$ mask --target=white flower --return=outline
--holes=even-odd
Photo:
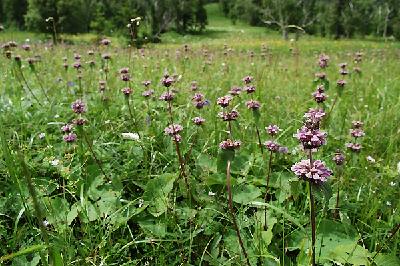
[[[122,133],[122,137],[123,139],[132,140],[137,140],[135,141],[139,140],[140,136],[139,138],[139,134],[135,133],[130,133],[130,132],[128,133]]]
[[[46,135],[45,133],[41,133],[38,135],[39,139],[44,139]]]
[[[50,162],[52,166],[58,166],[59,164],[59,160],[57,159],[55,159]]]
[[[388,184],[393,187],[396,186],[396,182],[393,182],[393,181]]]
[[[217,194],[213,193],[215,192],[209,191],[208,195],[211,196],[215,196]]]
[[[392,205],[390,201],[387,201],[386,204],[387,206],[391,206]]]
[[[377,162],[376,161],[373,157],[369,156],[366,157],[366,158],[368,162],[373,163]]]
[[[139,199],[139,208],[141,208],[143,206],[144,202],[144,200],[143,199]]]

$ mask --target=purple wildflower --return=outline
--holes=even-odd
[[[67,124],[61,127],[61,131],[65,133],[69,133],[72,132],[73,128],[73,125],[71,124]]]
[[[81,62],[77,61],[73,64],[73,67],[78,70],[78,68],[79,70],[82,66]]]
[[[129,74],[125,73],[127,74],[122,74],[120,77],[122,81],[126,82],[130,81],[131,78]]]
[[[337,82],[337,86],[342,87],[344,87],[345,86],[347,82],[346,81],[341,79],[342,80],[338,80]]]
[[[280,146],[277,142],[270,140],[269,140],[264,143],[264,144],[267,149],[272,152],[278,152],[280,147]]]
[[[183,130],[183,127],[181,125],[177,124],[174,124],[170,125],[164,129],[164,133],[167,135],[168,135],[172,136],[177,134]]]
[[[149,87],[151,83],[151,81],[150,80],[146,80],[141,83],[146,87]]]
[[[339,165],[343,165],[343,164],[345,161],[345,157],[343,153],[342,153],[338,150],[334,155],[332,159],[335,163],[335,164],[339,166]]]
[[[326,164],[320,160],[318,160],[314,161],[312,166],[311,168],[310,161],[308,160],[302,160],[291,167],[291,169],[294,173],[296,175],[300,178],[304,180],[309,181],[316,184],[321,184],[327,181],[328,180],[326,179],[332,175],[332,171],[324,165]]]
[[[161,81],[162,85],[166,87],[170,87],[174,81],[174,79],[168,75],[165,75]]]
[[[153,95],[154,94],[154,90],[150,89],[145,91],[142,93],[142,96],[147,97],[149,97]]]
[[[281,129],[276,125],[269,125],[265,128],[267,132],[270,136],[274,136],[278,134]]]
[[[111,59],[111,55],[107,53],[103,54],[102,53],[102,58],[105,60],[110,60]]]
[[[311,95],[313,96],[315,101],[318,103],[323,103],[327,98],[326,94],[324,93],[325,89],[323,85],[319,85],[317,88],[317,90]]]
[[[325,111],[324,113],[323,109],[318,109],[310,108],[304,115],[303,117],[305,118],[305,125],[310,128],[318,128],[320,122],[325,115]]]
[[[260,107],[260,103],[258,101],[252,100],[250,100],[246,102],[246,105],[248,109],[258,110]]]
[[[191,84],[191,90],[194,91],[198,90],[198,83],[196,81],[192,81]]]
[[[181,143],[182,138],[180,134],[176,134],[172,136],[171,136],[173,140],[179,143],[180,141]]]
[[[192,119],[193,123],[196,125],[203,125],[205,121],[205,119],[201,117],[196,117]]]
[[[288,147],[282,146],[280,146],[278,150],[278,152],[283,154],[287,154],[289,151]]]
[[[231,97],[233,96],[227,95],[226,96],[220,97],[217,99],[217,104],[224,108],[228,106],[229,106],[229,104],[233,98]]]
[[[206,101],[194,101],[193,103],[196,108],[198,109],[202,109],[207,103]]]
[[[119,71],[120,74],[128,74],[129,72],[129,68],[127,67],[123,67],[125,68],[121,68]]]
[[[192,98],[192,100],[196,102],[200,102],[204,99],[204,95],[200,93],[196,93]]]
[[[242,92],[242,88],[240,87],[235,86],[231,88],[229,92],[229,94],[233,95],[234,96],[238,95]]]
[[[311,149],[318,148],[326,143],[326,138],[327,134],[317,129],[311,129],[305,126],[304,126],[296,132],[298,133],[294,135],[302,144],[305,149]]]
[[[63,136],[64,141],[68,143],[71,143],[76,141],[77,137],[77,135],[73,133],[69,133],[69,134]]]
[[[26,51],[30,51],[31,47],[29,44],[23,44],[21,47],[22,49]]]
[[[224,150],[234,150],[238,148],[240,148],[241,143],[240,141],[227,139],[228,140],[223,141],[219,144],[220,148]]]
[[[328,67],[328,63],[330,58],[328,58],[330,57],[324,54],[321,54],[319,57],[318,63],[320,67],[320,68],[324,68]]]
[[[82,126],[86,124],[87,122],[87,120],[83,118],[77,118],[79,119],[75,119],[74,118],[73,123],[78,126]]]
[[[106,39],[102,39],[100,42],[101,45],[107,46],[111,44],[111,41],[110,40],[105,38]]]
[[[79,99],[77,100],[71,104],[71,107],[74,112],[78,114],[80,114],[86,112],[86,106],[84,102],[81,100]]]
[[[357,153],[361,151],[362,145],[358,143],[347,143],[346,146],[348,149],[354,152],[358,152]]]
[[[256,88],[256,87],[252,85],[247,85],[249,86],[246,86],[242,89],[244,90],[249,94],[255,92]]]
[[[166,102],[171,101],[174,99],[175,95],[174,93],[170,92],[166,92],[162,94],[159,99],[161,100],[168,101]]]
[[[239,113],[235,110],[230,111],[232,112],[220,112],[218,115],[219,117],[223,119],[223,121],[233,121],[237,119],[239,115]]]
[[[364,123],[360,121],[352,121],[352,128],[357,129],[362,128]]]
[[[132,88],[126,87],[121,90],[124,95],[127,96],[128,96],[133,93],[133,90],[131,89]]]
[[[245,84],[249,84],[253,81],[253,77],[251,76],[245,76],[242,80]]]
[[[317,73],[315,73],[315,77],[321,80],[325,80],[327,75],[325,74],[327,73],[321,72]]]
[[[358,128],[354,129],[350,129],[350,134],[355,138],[363,137],[365,134],[363,130]]]

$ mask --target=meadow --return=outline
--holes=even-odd
[[[95,35],[62,36],[71,42],[53,46],[40,35],[6,31],[0,34],[0,41],[3,45],[0,60],[1,125],[0,198],[0,264],[9,265],[311,265],[400,265],[399,216],[400,149],[400,43],[378,40],[333,40],[302,36],[299,40],[283,41],[276,33],[240,24],[233,26],[212,6],[208,8],[210,20],[205,35],[179,36],[167,32],[161,44],[147,44],[141,49],[128,48],[119,37],[98,39]]]

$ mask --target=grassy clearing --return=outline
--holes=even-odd
[[[0,168],[0,240],[0,261],[14,265],[43,264],[49,259],[56,265],[241,265],[246,263],[236,235],[233,219],[237,222],[251,265],[308,265],[311,236],[306,182],[299,180],[291,171],[289,167],[307,156],[293,136],[302,125],[304,111],[317,106],[311,95],[316,89],[315,72],[321,71],[316,62],[321,51],[330,55],[329,67],[325,69],[329,82],[326,86],[328,98],[324,107],[330,119],[322,123],[322,129],[328,133],[327,142],[313,157],[324,161],[334,174],[320,190],[316,191],[317,261],[322,265],[399,265],[399,237],[390,235],[399,223],[400,138],[399,131],[400,85],[399,44],[357,40],[335,41],[306,37],[297,42],[288,43],[260,28],[253,28],[243,25],[229,26],[230,22],[220,16],[215,5],[209,5],[210,23],[206,36],[178,37],[169,32],[162,45],[150,45],[141,51],[123,48],[115,39],[110,47],[87,44],[50,47],[36,42],[35,36],[19,33],[12,38],[23,40],[27,36],[32,39],[31,51],[12,48],[13,56],[21,54],[21,68],[15,59],[0,58],[1,157]],[[252,75],[256,92],[249,94],[243,92],[230,103],[241,115],[229,126],[217,116],[222,109],[215,103],[234,86],[244,86],[242,77]],[[290,152],[274,154],[266,203],[264,197],[266,192],[269,154],[266,149],[261,154],[256,128],[260,130],[261,142],[271,139],[263,128],[270,124],[277,124],[282,130],[275,139]],[[242,145],[231,162],[232,193],[235,218],[229,215],[226,187],[226,160],[218,145],[228,137],[240,140]],[[344,145],[352,140],[349,131],[353,120],[363,120],[365,135],[360,141],[363,147],[360,153],[351,153]],[[163,132],[172,121],[183,126],[179,145],[190,190],[189,195],[174,141]],[[160,82],[165,71],[176,75],[172,88],[176,93],[171,108],[158,98],[168,90]],[[340,79],[338,63],[347,62],[351,74],[343,78],[348,82],[333,108],[337,92],[336,81]],[[84,126],[74,125],[75,142],[67,143],[60,128],[80,118],[88,120]],[[209,103],[201,110],[194,107],[192,98],[196,92],[192,90],[192,81],[197,81],[199,91]],[[338,148],[346,154],[346,163],[342,170],[336,167],[331,158]],[[71,110],[71,103],[81,98],[88,110],[78,115]],[[261,104],[259,118],[245,106],[249,99],[258,100]],[[354,53],[363,51],[360,75],[354,72]],[[141,95],[146,89],[141,83],[149,79],[155,94],[147,99]],[[129,66],[130,82],[122,82],[119,70]],[[340,188],[339,217],[334,217],[338,184]],[[203,126],[196,126],[191,120],[199,115],[206,120]],[[31,68],[26,60],[40,54],[40,60]],[[128,98],[120,90],[128,86],[134,90]],[[74,69],[73,64],[79,61],[83,66],[78,70]],[[101,59],[103,54],[111,54],[111,60]],[[33,184],[36,195],[29,190],[29,184]],[[106,81],[103,91],[98,81]],[[9,36],[2,34],[0,40],[8,40]],[[264,214],[266,208],[267,228]]]

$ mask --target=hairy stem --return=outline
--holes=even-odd
[[[310,214],[310,218],[312,230],[312,248],[311,261],[311,265],[314,266],[316,265],[315,254],[316,231],[315,211],[315,202],[314,197],[312,191],[312,183],[310,182],[308,184],[309,190],[309,194]],[[312,167],[313,166],[312,149],[309,150],[309,155],[310,167]]]
[[[227,162],[227,183],[228,201],[228,205],[232,219],[241,248],[246,260],[248,266],[251,266],[246,249],[245,249],[244,245],[236,219],[233,206],[232,193],[231,188],[231,184],[230,167],[231,163],[229,159]]]
[[[89,140],[87,135],[83,129],[82,130],[82,131],[84,138],[93,157],[95,161],[102,173],[108,181],[109,180],[110,180],[103,168],[102,165],[101,161],[98,159],[93,149],[92,145]]]
[[[272,164],[273,151],[270,151],[270,155],[269,158],[267,174],[266,179],[266,190],[264,198],[265,203],[267,203],[268,198],[269,186],[271,172]],[[265,231],[267,228],[267,206],[265,206],[264,211],[264,225]]]
[[[258,141],[258,142],[262,155],[263,153],[263,146],[261,140],[259,129],[257,125],[257,124],[255,125]]]

